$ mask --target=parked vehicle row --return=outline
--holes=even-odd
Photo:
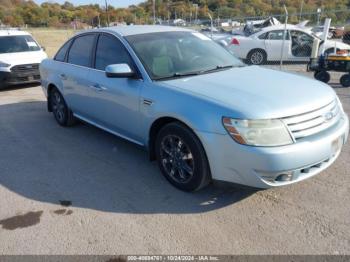
[[[86,31],[78,34],[66,42],[53,59],[45,59],[40,66],[43,91],[47,97],[48,108],[61,126],[69,126],[79,119],[147,148],[151,160],[157,160],[160,170],[168,181],[181,190],[191,191],[201,189],[213,180],[218,180],[262,188],[286,185],[306,179],[319,173],[333,163],[340,153],[349,133],[349,121],[335,92],[324,83],[300,76],[253,66],[246,66],[230,52],[206,36],[196,31],[174,27],[156,26],[124,26]],[[267,30],[264,42],[269,39]],[[308,40],[301,35],[302,42]],[[293,37],[292,28],[289,33]]]
[[[308,62],[311,55],[313,42],[318,37],[305,28],[293,25],[275,25],[273,26],[265,27],[258,31],[248,36],[239,35],[233,36],[227,36],[217,40],[219,42],[223,41],[228,48],[238,57],[248,62],[249,64],[260,65],[270,61],[280,61],[282,56],[283,61],[289,61]],[[332,53],[338,50],[345,50],[350,51],[350,45],[334,40],[327,40],[325,43],[321,41],[319,52],[319,56],[324,48],[326,53]]]

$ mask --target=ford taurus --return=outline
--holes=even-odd
[[[275,187],[294,183],[318,174],[335,161],[348,137],[349,121],[335,92],[326,84],[304,77],[254,66],[245,66],[227,50],[204,35],[194,31],[175,27],[157,26],[122,26],[80,32],[65,43],[53,59],[44,60],[40,67],[43,89],[48,99],[48,109],[61,126],[69,126],[79,119],[147,148],[151,160],[157,160],[160,170],[168,181],[181,190],[190,191],[198,190],[214,180],[226,181],[261,188]]]

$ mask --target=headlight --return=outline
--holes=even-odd
[[[5,68],[10,66],[10,64],[5,63],[1,61],[0,62],[0,67],[5,67]]]
[[[282,121],[277,119],[257,120],[248,120],[234,119],[225,117],[222,119],[224,127],[227,131],[235,141],[241,144],[256,146],[279,146],[291,144],[294,142],[287,128]]]
[[[344,113],[345,112],[343,108],[342,104],[338,96],[336,96],[336,98],[337,104],[341,111],[342,112]]]

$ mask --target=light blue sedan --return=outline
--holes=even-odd
[[[78,34],[65,43],[53,59],[44,60],[40,67],[43,89],[48,99],[48,108],[60,125],[69,126],[79,119],[147,148],[151,160],[157,160],[161,171],[169,182],[181,190],[194,191],[208,185],[213,179],[262,188],[286,185],[303,180],[319,173],[335,161],[348,137],[349,121],[335,92],[327,85],[305,77],[243,64],[228,51],[204,35],[195,31],[175,27],[157,26],[122,26],[86,31]]]

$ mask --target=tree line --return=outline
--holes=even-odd
[[[12,26],[21,26],[26,25],[34,27],[69,27],[74,25],[99,26],[105,26],[108,22],[132,24],[146,24],[153,23],[153,0],[148,0],[138,5],[132,5],[126,8],[117,8],[112,6],[108,6],[107,13],[106,8],[97,4],[91,5],[82,5],[76,6],[68,1],[63,4],[48,2],[43,3],[39,5],[32,1],[20,0],[0,0],[0,24]],[[284,13],[283,5],[286,5],[290,14],[294,14],[290,17],[290,22],[295,22],[300,19],[297,14],[301,11],[312,13],[319,8],[334,20],[344,22],[350,17],[347,11],[350,5],[350,0],[239,0],[155,0],[155,15],[158,21],[167,21],[170,19],[182,19],[188,21],[193,21],[197,19],[208,19],[208,12],[215,18],[225,18],[238,19],[244,17],[261,17]],[[316,19],[314,14],[302,18],[314,20]],[[330,10],[338,10],[337,12],[329,11]]]

